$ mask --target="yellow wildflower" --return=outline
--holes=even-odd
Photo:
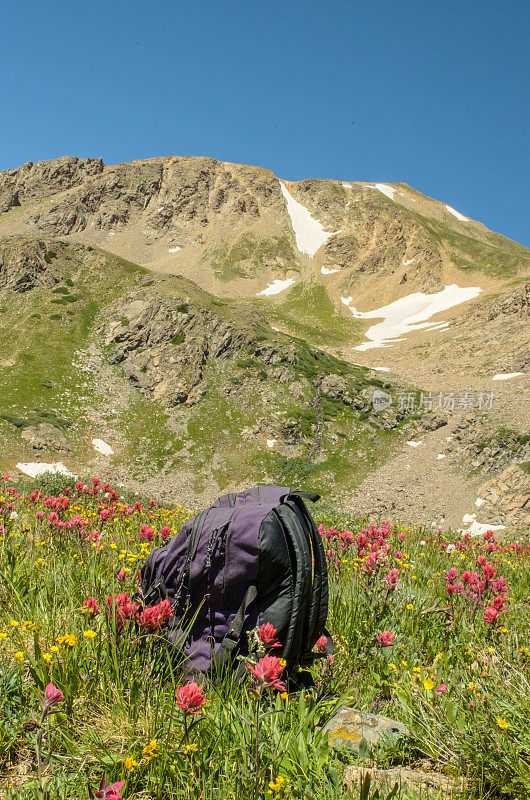
[[[497,717],[496,720],[498,726],[502,729],[506,729],[510,727],[508,722],[504,719],[500,717]]]
[[[50,651],[53,652],[58,652],[59,648],[55,645],[54,645],[50,647]]]
[[[75,635],[71,634],[66,634],[55,639],[60,644],[64,644],[72,648],[77,642]]]
[[[124,761],[124,765],[127,770],[131,772],[138,766],[138,763],[133,757],[129,756]]]
[[[412,603],[408,603],[406,607],[408,610],[412,610],[413,608],[414,607]]]
[[[22,651],[18,651],[14,653],[14,658],[19,661],[22,661],[24,657],[24,655]]]
[[[434,683],[429,677],[428,679],[424,681],[424,687],[427,691],[431,691],[434,687]]]
[[[151,742],[142,749],[142,753],[144,757],[149,758],[154,758],[159,754],[156,752],[157,748],[157,739],[153,739]]]
[[[88,638],[92,639],[97,635],[95,631],[89,629],[89,630],[84,631],[84,633],[83,635]]]
[[[12,619],[11,621],[10,619],[10,625],[14,627],[17,627],[19,624],[20,623],[16,620]]]
[[[49,662],[52,658],[52,654],[50,653],[46,652],[42,654],[42,657],[45,661]]]

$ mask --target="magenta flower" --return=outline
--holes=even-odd
[[[283,670],[283,666],[278,658],[268,655],[261,658],[255,665],[247,664],[248,669],[252,674],[252,679],[255,684],[261,688],[274,688],[285,692],[285,684],[279,681],[280,676]]]
[[[319,652],[325,653],[324,652],[326,651],[327,641],[327,637],[323,635],[322,635],[316,642],[315,646]]]
[[[395,634],[386,630],[376,636],[377,640],[382,647],[392,646],[394,642],[395,638]]]
[[[195,682],[189,682],[184,685],[178,687],[176,701],[179,708],[186,714],[200,714],[203,707],[206,701],[206,697],[202,694],[202,688]]]
[[[436,689],[437,693],[442,694],[446,692],[447,692],[447,686],[443,683]]]
[[[44,698],[39,693],[39,697],[43,711],[42,712],[43,719],[49,712],[51,708],[64,700],[64,696],[61,690],[56,687],[51,681],[45,688]]]
[[[258,629],[258,635],[261,642],[264,646],[269,647],[279,647],[282,645],[276,640],[277,631],[271,623],[263,623]]]
[[[126,781],[120,781],[106,786],[106,778],[104,773],[100,783],[99,789],[94,792],[94,797],[103,800],[122,800],[122,796],[120,792]]]

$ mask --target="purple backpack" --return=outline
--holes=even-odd
[[[141,570],[141,591],[144,605],[152,605],[165,598],[170,601],[173,613],[166,636],[174,645],[185,672],[211,674],[232,665],[236,655],[248,653],[246,633],[259,625],[270,622],[276,629],[281,648],[274,649],[274,654],[285,659],[289,670],[310,660],[312,647],[325,630],[328,606],[328,580],[325,554],[320,535],[303,499],[318,501],[319,496],[312,493],[291,491],[288,487],[258,486],[237,494],[231,493],[220,497],[212,506],[186,522],[178,533],[162,547],[153,551]]]

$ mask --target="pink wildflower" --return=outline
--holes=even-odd
[[[263,689],[274,688],[281,691],[285,691],[285,684],[279,681],[280,676],[284,668],[278,658],[268,655],[263,657],[254,665],[248,664],[247,666],[253,677],[252,676],[253,683]]]
[[[139,615],[137,620],[140,627],[150,630],[154,630],[162,626],[172,615],[172,609],[169,600],[165,599],[156,605],[145,608]]]
[[[394,642],[395,638],[395,634],[386,630],[376,636],[377,640],[382,647],[392,646]]]
[[[485,609],[484,621],[493,624],[496,620],[500,612],[495,608],[490,606]]]
[[[385,577],[386,586],[388,590],[392,590],[396,588],[397,583],[399,576],[399,570],[396,568],[392,568]]]
[[[92,617],[96,616],[99,612],[99,605],[97,601],[94,597],[90,596],[88,599],[83,601],[83,608],[87,609]]]
[[[442,683],[436,690],[437,693],[442,694],[446,692],[447,692],[447,687],[446,685]]]
[[[94,797],[103,800],[123,800],[120,791],[125,784],[125,781],[120,781],[110,785],[106,785],[106,780],[105,775],[103,775],[100,784],[99,789],[94,792]]]
[[[206,699],[202,693],[202,688],[195,682],[189,682],[184,685],[178,687],[176,701],[179,708],[186,714],[200,714],[203,707],[206,701]]]
[[[258,635],[261,643],[267,647],[279,647],[282,645],[276,640],[277,631],[271,623],[266,623],[261,625],[258,629]]]
[[[319,652],[323,652],[322,653],[326,652],[327,641],[327,637],[323,635],[316,642],[315,646]]]
[[[64,700],[64,696],[61,690],[56,687],[51,681],[46,687],[45,690],[44,698],[39,695],[40,700],[43,711],[43,717],[48,714],[50,709]]]

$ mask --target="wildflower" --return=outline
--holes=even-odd
[[[99,789],[94,792],[94,797],[103,800],[122,800],[122,796],[120,792],[126,781],[120,781],[110,785],[105,785],[106,781],[105,774],[103,774],[100,784]]]
[[[485,609],[484,621],[493,624],[499,615],[499,611],[495,608],[490,606]]]
[[[266,647],[279,647],[282,645],[276,640],[277,631],[271,623],[266,623],[261,625],[258,629],[258,636],[261,643]]]
[[[287,700],[289,699],[289,695],[287,691],[285,691],[280,694],[282,695],[280,695],[283,700]]]
[[[198,746],[197,743],[192,743],[190,744],[185,744],[183,748],[185,754],[186,753],[187,754],[196,750]]]
[[[51,653],[45,652],[46,653],[42,653],[42,657],[45,661],[49,662],[52,658],[53,657]]]
[[[327,637],[323,635],[317,641],[315,645],[318,651],[322,653],[326,651],[327,643],[328,642]]]
[[[179,708],[186,714],[200,714],[203,707],[206,701],[206,699],[202,693],[202,688],[195,682],[188,682],[187,684],[178,687],[176,701]]]
[[[97,601],[94,597],[90,596],[88,599],[83,601],[83,613],[87,613],[91,616],[96,616],[99,612],[99,605]]]
[[[269,794],[275,793],[279,793],[283,790],[286,783],[286,779],[282,776],[278,775],[274,781],[269,781],[269,790],[270,788]]]
[[[18,661],[22,661],[24,657],[24,653],[21,651],[16,651],[14,654],[14,658]]]
[[[10,619],[10,625],[13,627],[17,627],[19,624],[20,623],[16,620],[12,619],[11,621]]]
[[[498,727],[504,730],[504,729],[508,729],[510,727],[508,722],[504,719],[500,717],[497,717],[496,720]]]
[[[43,718],[49,713],[49,709],[58,704],[64,700],[64,696],[61,690],[56,687],[51,681],[46,687],[45,690],[44,699],[39,693],[39,697],[43,711],[42,712]]]
[[[264,656],[254,665],[248,664],[247,666],[252,675],[253,683],[264,689],[270,688],[274,688],[283,692],[286,688],[284,684],[278,680],[284,668],[280,659],[273,656]]]
[[[434,682],[429,678],[424,681],[424,688],[428,691],[432,691],[432,690],[434,687]]]
[[[116,576],[118,580],[118,581],[123,582],[126,578],[127,573],[126,572],[123,568],[119,570]]]
[[[95,638],[97,634],[96,633],[96,632],[90,629],[85,631],[84,632],[84,636],[91,639]]]
[[[447,686],[443,683],[436,689],[437,693],[442,694],[446,692],[447,692]]]
[[[414,607],[412,603],[408,603],[406,607],[408,610],[412,610]]]
[[[392,646],[394,642],[395,638],[395,634],[386,630],[376,636],[376,638],[379,643],[381,647],[385,647]]]
[[[133,757],[129,756],[124,761],[124,765],[126,770],[130,772],[134,771],[135,769],[138,765],[138,763]]]
[[[59,644],[63,644],[72,647],[78,642],[74,634],[67,634],[60,637],[57,637],[56,640]]]
[[[54,645],[50,647],[50,651],[53,652],[58,652],[59,650],[59,648],[55,645]]]
[[[388,590],[392,590],[396,587],[399,576],[399,570],[396,568],[392,568],[385,577],[386,586]]]
[[[152,739],[149,744],[143,747],[142,751],[142,755],[146,758],[150,759],[158,756],[157,747],[157,739]]]
[[[172,615],[172,610],[170,602],[166,599],[155,605],[145,608],[138,617],[138,624],[143,628],[150,630],[155,630],[164,624]]]

